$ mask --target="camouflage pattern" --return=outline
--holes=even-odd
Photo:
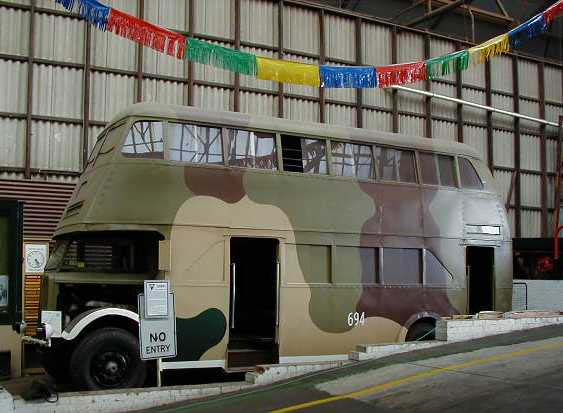
[[[228,341],[229,297],[229,239],[233,236],[271,237],[280,240],[281,291],[280,299],[279,356],[284,357],[346,354],[357,344],[403,340],[410,325],[421,317],[436,317],[468,312],[465,252],[466,245],[485,245],[495,247],[494,310],[506,311],[511,308],[512,285],[511,237],[502,198],[496,191],[491,174],[475,150],[463,144],[374,131],[251,116],[239,114],[210,112],[188,107],[138,104],[119,114],[110,124],[122,124],[108,136],[97,158],[87,167],[55,236],[81,231],[155,230],[171,241],[171,269],[158,275],[170,279],[177,296],[176,313],[179,318],[179,360],[225,360]],[[162,119],[191,121],[249,129],[363,142],[462,155],[470,159],[484,181],[484,191],[466,191],[401,183],[368,182],[350,178],[205,165],[197,166],[162,160],[124,158],[120,150],[132,122],[141,119]],[[425,248],[431,251],[452,275],[453,279],[443,279],[443,285],[428,288],[361,283],[370,278],[371,267],[355,249],[329,265],[332,282],[318,283],[318,275],[308,261],[308,245],[335,249],[341,247],[368,247]],[[501,236],[468,234],[466,224],[501,226]],[[365,325],[349,327],[347,314],[358,311],[366,314]],[[187,342],[197,342],[189,351]]]

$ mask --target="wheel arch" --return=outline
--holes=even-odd
[[[61,334],[61,338],[68,342],[75,341],[92,331],[105,327],[114,327],[121,328],[132,333],[136,338],[138,334],[139,318],[137,313],[129,309],[114,307],[106,307],[89,311],[79,316],[70,323]]]

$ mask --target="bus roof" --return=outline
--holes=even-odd
[[[374,130],[292,120],[232,112],[213,111],[190,106],[149,103],[137,103],[118,113],[109,124],[118,122],[129,117],[143,117],[162,118],[171,120],[190,121],[229,126],[300,135],[316,136],[325,138],[349,140],[370,143],[375,143],[455,154],[468,156],[481,159],[480,155],[474,148],[458,142],[439,139],[431,139],[408,135]]]

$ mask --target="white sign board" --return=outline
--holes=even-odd
[[[25,244],[24,258],[25,260],[25,273],[30,274],[39,274],[44,272],[44,271],[48,256],[48,244]]]
[[[169,317],[168,307],[169,308],[168,298],[170,290],[170,280],[144,280],[144,304],[146,305],[143,317],[150,318]]]
[[[52,327],[53,331],[51,337],[60,337],[62,333],[62,313],[59,311],[41,311],[41,323],[48,324]]]
[[[152,318],[146,318],[145,298],[145,294],[139,294],[138,300],[140,320],[139,331],[140,357],[144,360],[175,357],[177,354],[176,331],[176,326],[174,306],[174,293],[169,293],[167,299],[167,311],[168,317]]]

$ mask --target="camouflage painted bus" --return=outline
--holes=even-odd
[[[512,292],[512,259],[509,226],[501,195],[496,191],[492,175],[476,151],[461,143],[366,130],[167,105],[137,104],[117,115],[100,136],[55,234],[56,246],[50,258],[42,289],[42,309],[62,312],[64,331],[51,337],[45,365],[54,377],[70,376],[73,383],[89,389],[142,386],[148,365],[139,360],[137,298],[145,279],[169,279],[176,296],[178,357],[163,361],[162,369],[199,368],[248,369],[259,364],[306,362],[345,359],[356,344],[400,341],[432,337],[434,322],[441,317],[487,310],[510,310]]]

